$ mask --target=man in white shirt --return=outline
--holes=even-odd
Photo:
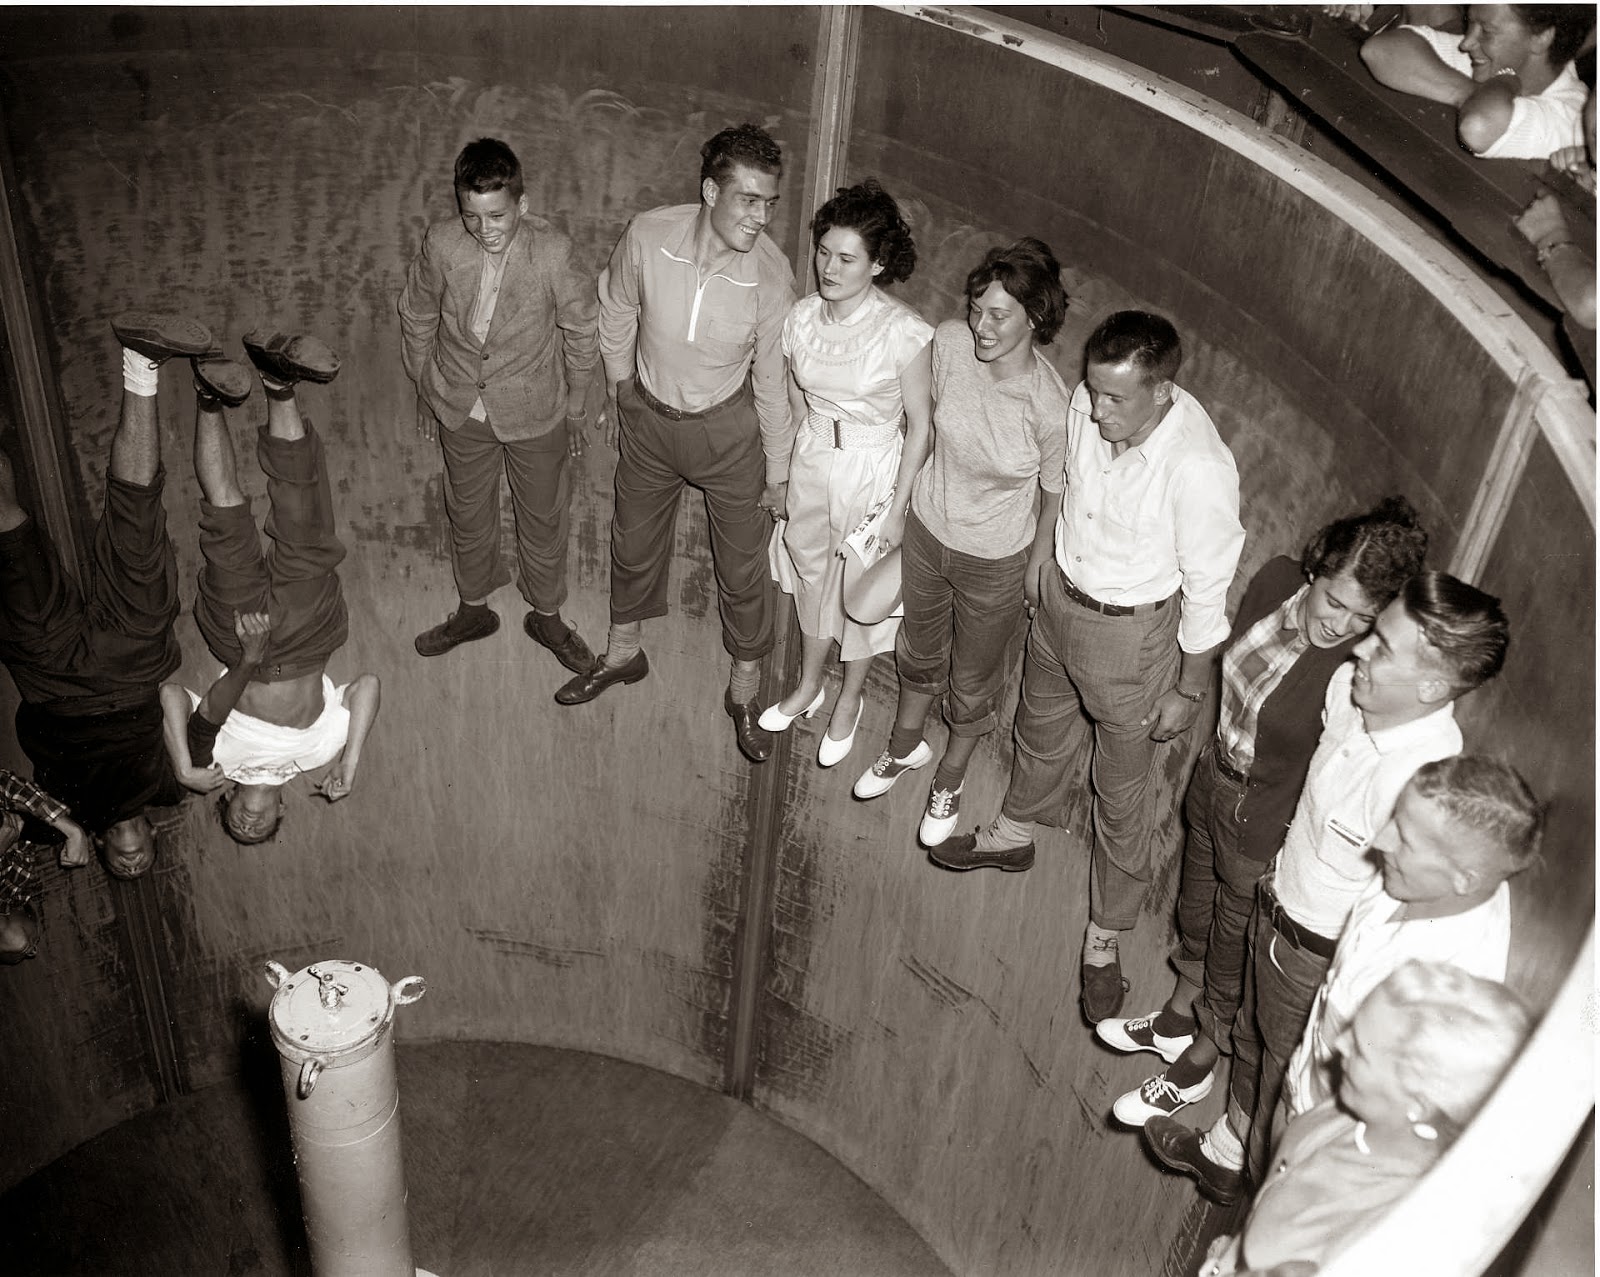
[[[1392,818],[1372,845],[1382,870],[1352,908],[1327,976],[1316,996],[1305,1035],[1290,1062],[1275,1129],[1336,1093],[1333,1063],[1340,1042],[1362,1001],[1405,961],[1448,962],[1484,979],[1505,981],[1508,964],[1511,922],[1509,878],[1528,868],[1539,856],[1542,807],[1518,773],[1504,762],[1468,754],[1424,764],[1403,791]]]
[[[1376,80],[1388,87],[1458,108],[1457,133],[1461,145],[1480,157],[1543,160],[1559,149],[1582,145],[1581,113],[1588,93],[1571,62],[1594,25],[1593,6],[1470,5],[1465,37],[1424,25],[1403,24],[1380,32],[1363,43],[1360,56]]]
[[[1026,869],[1033,861],[1036,822],[1057,822],[1066,796],[1083,783],[1084,761],[1091,758],[1094,801],[1089,920],[1083,956],[1083,1010],[1091,1023],[1118,1014],[1126,987],[1121,975],[1117,937],[1134,926],[1150,883],[1151,810],[1146,797],[1165,742],[1187,729],[1197,717],[1230,630],[1224,605],[1244,541],[1235,462],[1203,407],[1173,381],[1183,358],[1178,334],[1168,320],[1144,311],[1121,311],[1106,318],[1085,343],[1086,374],[1068,407],[1065,495],[1055,531],[1055,564],[1044,569],[1026,651],[1013,772],[998,821],[980,833],[955,837],[929,853],[945,869]]]
[[[1283,846],[1258,890],[1244,994],[1233,1028],[1234,1053],[1227,1112],[1202,1134],[1164,1115],[1153,1116],[1144,1126],[1145,1143],[1163,1164],[1196,1178],[1207,1197],[1227,1204],[1244,1192],[1245,1167],[1259,1184],[1266,1168],[1267,1140],[1290,1057],[1298,1045],[1351,907],[1378,873],[1368,848],[1391,818],[1398,796],[1422,764],[1457,755],[1463,743],[1452,709],[1455,699],[1499,673],[1509,639],[1509,627],[1496,599],[1444,573],[1429,572],[1413,577],[1379,616],[1371,633],[1354,648],[1354,662],[1330,681],[1324,715],[1324,731]]]

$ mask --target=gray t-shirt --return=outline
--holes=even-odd
[[[911,507],[924,526],[946,547],[980,558],[1003,559],[1030,545],[1036,528],[1038,488],[1058,493],[1063,489],[1068,391],[1056,370],[1035,349],[1030,370],[1001,382],[991,380],[987,367],[976,358],[972,334],[964,320],[948,320],[937,327],[932,341],[934,446],[914,485]]]

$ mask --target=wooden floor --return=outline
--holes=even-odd
[[[444,1043],[400,1048],[399,1065],[411,1229],[416,1263],[442,1277],[479,1277],[649,1274],[653,1277],[821,1277],[946,1277],[948,1270],[906,1224],[859,1180],[810,1142],[731,1099],[653,1070],[589,1054],[512,1044]],[[89,1142],[0,1198],[0,1269],[8,1274],[187,1275],[310,1273],[275,1061],[263,1055],[251,1061],[246,1083],[216,1086],[129,1121]]]

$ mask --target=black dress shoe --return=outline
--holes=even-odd
[[[724,709],[733,721],[739,750],[751,761],[758,763],[767,761],[771,755],[774,739],[773,734],[758,724],[762,709],[753,701],[742,704],[734,702],[730,690],[725,692]]]
[[[491,609],[483,608],[464,617],[458,611],[445,621],[416,636],[414,646],[419,655],[429,657],[442,654],[461,644],[486,638],[497,632],[500,624],[498,614]]]
[[[188,317],[156,312],[130,312],[113,318],[111,325],[120,344],[158,363],[175,356],[201,357],[219,353],[208,328]]]
[[[287,386],[303,380],[325,385],[333,380],[340,368],[340,359],[325,343],[312,336],[257,330],[243,336],[242,343],[251,361],[260,372]]]
[[[647,655],[641,650],[626,662],[616,667],[607,666],[603,656],[595,658],[590,669],[571,680],[555,692],[554,698],[558,704],[570,706],[589,702],[616,683],[629,684],[637,682],[649,675]]]
[[[525,616],[523,626],[526,634],[537,643],[551,651],[564,666],[574,673],[587,675],[595,665],[595,655],[573,626],[565,626],[565,631],[561,639],[553,640],[542,631],[538,623],[538,612],[531,610]]]
[[[1150,1118],[1143,1127],[1144,1140],[1151,1153],[1164,1165],[1196,1180],[1203,1195],[1221,1205],[1232,1205],[1243,1195],[1245,1185],[1243,1172],[1218,1165],[1206,1156],[1201,1146],[1199,1133],[1167,1116],[1158,1115]]]

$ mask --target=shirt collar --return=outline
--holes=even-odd
[[[662,253],[675,262],[686,265],[699,276],[694,259],[695,234],[702,205],[685,205],[689,215],[676,230],[665,237],[660,246]],[[732,261],[708,275],[706,279],[719,278],[743,286],[756,286],[760,282],[756,257],[758,249],[754,247],[747,253],[731,252]]]
[[[1445,722],[1454,722],[1453,701],[1420,718],[1398,725],[1373,731],[1369,730],[1368,735],[1378,753],[1386,755],[1393,753],[1413,742],[1424,740],[1438,732]]]

